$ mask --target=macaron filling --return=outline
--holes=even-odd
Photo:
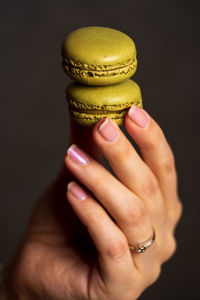
[[[133,71],[133,70],[136,71],[137,65],[137,60],[138,59],[134,58],[123,63],[121,63],[114,65],[93,65],[83,64],[77,63],[72,60],[65,58],[64,57],[63,62],[63,66],[66,71],[77,76],[84,77],[111,77],[119,75],[126,74]]]
[[[128,110],[133,104],[139,106],[137,107],[142,107],[142,103],[140,99],[125,103],[121,104],[105,105],[91,105],[79,102],[77,102],[72,99],[68,99],[69,104],[71,113],[73,118],[78,119],[92,119],[99,120],[105,117],[107,117],[113,119],[123,119],[125,114]]]
[[[68,98],[68,101],[69,105],[72,110],[81,111],[89,111],[91,114],[93,110],[94,111],[103,111],[105,114],[105,111],[113,112],[117,112],[128,108],[132,106],[133,104],[138,105],[140,105],[141,101],[139,98],[138,101],[134,99],[134,101],[125,102],[120,104],[102,105],[92,105],[80,102],[78,102],[70,98]]]

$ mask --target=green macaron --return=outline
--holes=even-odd
[[[105,27],[90,26],[75,30],[66,37],[63,43],[62,50],[63,62],[63,66],[68,75],[73,79],[84,84],[91,85],[108,85],[117,83],[125,80],[131,77],[135,72],[137,67],[136,50],[135,45],[131,38],[124,33],[114,29]]]
[[[137,107],[142,107],[142,98],[140,89],[138,85],[132,80],[129,79],[125,81],[118,84],[105,86],[89,86],[78,83],[73,83],[67,87],[66,94],[69,105],[70,112],[73,119],[78,123],[82,125],[88,126],[92,126],[102,118],[109,118],[115,121],[118,125],[122,125],[125,115],[127,111],[133,104],[139,106]]]

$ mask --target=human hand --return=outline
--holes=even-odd
[[[116,176],[111,175],[102,165],[73,145],[69,150],[65,160],[68,170],[83,184],[84,188],[73,181],[68,186],[67,196],[68,202],[64,200],[65,173],[61,174],[41,198],[35,210],[25,240],[17,258],[13,270],[12,290],[19,299],[60,299],[130,300],[137,299],[142,292],[158,278],[162,263],[171,257],[176,247],[174,236],[174,230],[181,214],[181,205],[177,194],[176,177],[173,155],[160,128],[148,114],[136,108],[130,110],[125,120],[125,125],[129,134],[138,145],[143,159],[137,153],[131,144],[116,125],[110,121],[100,122],[93,127],[93,138],[98,147],[110,164]],[[156,241],[143,254],[137,254],[130,251],[129,246],[145,240],[151,236],[153,227],[156,233]]]
[[[177,193],[176,173],[173,154],[160,128],[150,116],[142,110],[135,108],[130,110],[125,122],[126,128],[129,134],[138,145],[143,159],[138,154],[130,143],[115,124],[111,121],[99,122],[93,130],[93,136],[97,145],[108,161],[116,176],[115,177],[93,159],[73,145],[68,151],[66,162],[67,167],[74,175],[92,194],[88,192],[75,183],[69,183],[68,188],[68,199],[74,210],[86,227],[95,244],[99,254],[97,259],[97,263],[90,272],[90,276],[88,284],[88,293],[92,299],[135,299],[150,285],[158,279],[162,263],[169,259],[174,252],[176,247],[174,236],[174,229],[180,217],[182,208]],[[148,239],[152,233],[152,227],[156,233],[156,241],[144,254],[131,253],[128,244],[133,245]]]

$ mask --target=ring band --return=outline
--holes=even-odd
[[[140,243],[139,243],[132,245],[129,244],[129,246],[130,250],[134,252],[135,253],[144,253],[148,247],[152,245],[154,243],[155,239],[155,230],[153,230],[153,232],[151,236],[146,240]]]

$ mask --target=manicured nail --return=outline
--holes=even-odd
[[[143,111],[143,110],[134,105],[130,108],[130,109],[128,113],[129,118],[137,125],[142,128],[146,128],[148,125],[150,120],[149,119]]]
[[[77,198],[82,201],[86,199],[87,198],[87,194],[85,192],[79,185],[74,182],[70,182],[67,187],[68,191],[69,191]]]
[[[72,147],[71,145],[67,151],[67,155],[68,153],[69,157],[73,159],[73,161],[77,163],[82,165],[86,165],[90,160],[89,156],[75,145],[73,143]]]
[[[109,142],[113,142],[117,139],[119,134],[118,133],[116,128],[110,119],[105,119],[105,121],[100,125],[99,130],[100,135],[107,141]]]

